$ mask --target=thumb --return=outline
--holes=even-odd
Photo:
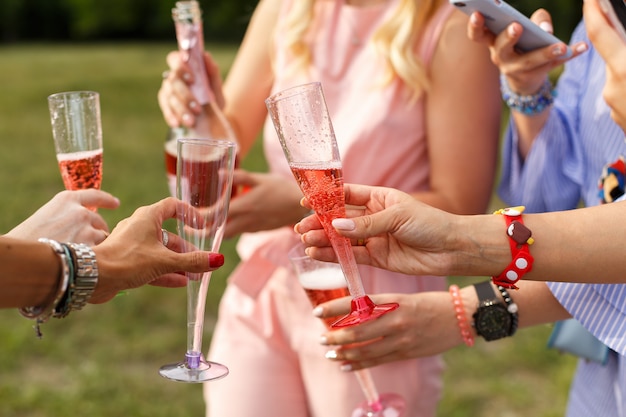
[[[388,233],[392,231],[394,226],[392,216],[385,212],[380,212],[369,215],[366,215],[349,219],[343,218],[334,219],[332,222],[333,227],[343,236],[351,238],[364,239],[384,233]]]

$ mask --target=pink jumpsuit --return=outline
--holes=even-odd
[[[323,322],[311,315],[312,308],[291,267],[286,253],[300,240],[290,227],[243,235],[237,245],[242,261],[232,275],[220,304],[219,315],[208,358],[226,364],[231,373],[224,379],[207,383],[204,387],[208,417],[348,417],[364,397],[353,374],[340,371],[339,365],[324,358],[327,348],[319,344],[320,335],[326,331]],[[429,165],[427,144],[425,136],[423,99],[411,103],[407,88],[398,80],[381,87],[381,80],[384,74],[384,62],[367,41],[355,45],[354,38],[368,39],[397,5],[396,0],[369,7],[350,7],[339,1],[316,1],[316,14],[311,42],[314,61],[307,74],[289,72],[290,59],[278,35],[275,43],[275,81],[273,92],[311,81],[321,81],[342,158],[344,181],[393,187],[409,192],[423,191],[429,187]],[[434,417],[441,394],[443,363],[439,356],[388,363],[371,369],[379,392],[397,392],[407,400],[407,417]],[[395,292],[406,293],[445,289],[445,278],[406,276],[360,265],[365,290],[369,293]],[[428,67],[442,28],[453,9],[446,3],[433,16],[416,51]],[[264,131],[264,150],[271,170],[293,180],[272,124],[268,118]],[[283,15],[291,2],[286,0]]]

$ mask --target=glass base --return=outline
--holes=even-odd
[[[359,405],[352,413],[351,417],[402,417],[405,409],[405,402],[402,397],[396,394],[388,393],[380,395],[378,402],[370,403],[365,402]]]
[[[351,312],[347,315],[332,323],[331,328],[337,328],[348,327],[375,319],[399,307],[399,303],[389,303],[377,305],[373,303],[369,297],[366,295],[361,297],[355,298],[351,301]]]
[[[214,362],[206,361],[202,355],[194,354],[187,354],[184,362],[175,363],[162,366],[159,371],[160,375],[168,379],[181,382],[194,383],[199,383],[222,378],[228,375],[229,371],[227,367],[221,364]]]

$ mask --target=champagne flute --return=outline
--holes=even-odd
[[[100,189],[102,178],[102,165],[103,157],[102,134],[99,93],[92,91],[71,91],[53,94],[48,97],[48,104],[57,159],[65,188],[69,190],[75,190],[91,188]]]
[[[344,297],[349,295],[346,281],[340,266],[336,263],[319,261],[309,257],[304,252],[305,246],[300,243],[289,251],[288,255],[301,285],[304,289],[313,307],[336,298]],[[405,401],[400,395],[393,393],[379,394],[369,369],[362,369],[354,372],[358,382],[366,398],[352,413],[351,417],[400,417],[405,409]],[[330,317],[323,320],[329,329],[332,325],[339,317]]]
[[[347,281],[349,291],[352,296],[351,313],[333,323],[332,327],[345,327],[374,319],[398,307],[397,303],[376,305],[365,293],[351,246],[350,240],[338,234],[331,223],[334,218],[345,217],[345,200],[343,186],[342,165],[331,121],[328,112],[320,82],[314,82],[290,88],[277,93],[265,100],[270,115],[291,170],[301,189],[319,218],[335,252]]]
[[[199,249],[218,252],[223,236],[230,199],[236,147],[235,142],[224,140],[198,139],[178,139],[177,148],[177,185],[176,196],[182,203],[177,211],[177,231],[183,242],[183,252]],[[222,364],[206,361],[202,353],[202,343],[206,298],[211,272],[204,273],[187,273],[187,348],[184,361],[166,365],[160,368],[160,374],[164,377],[176,381],[197,383],[224,377],[229,373],[228,368]]]

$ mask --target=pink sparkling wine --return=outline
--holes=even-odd
[[[101,189],[102,173],[103,150],[99,149],[92,151],[86,151],[61,154],[57,154],[57,158],[62,178],[66,189],[71,190],[77,190],[90,188]]]

